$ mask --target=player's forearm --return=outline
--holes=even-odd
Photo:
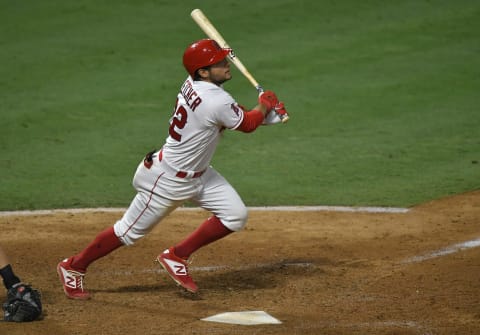
[[[252,110],[256,110],[261,112],[263,115],[265,117],[267,113],[267,109],[264,104],[259,104],[255,106]]]
[[[260,104],[249,111],[244,111],[244,116],[243,120],[241,124],[237,129],[237,130],[248,133],[249,132],[253,132],[257,127],[261,125],[265,117],[266,113],[266,109],[264,105]]]

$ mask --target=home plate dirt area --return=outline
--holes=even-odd
[[[191,273],[200,288],[199,294],[188,294],[178,288],[154,260],[159,253],[184,237],[209,215],[206,211],[175,211],[146,237],[134,246],[121,248],[90,266],[84,285],[94,294],[90,301],[75,301],[65,298],[56,271],[56,264],[62,259],[79,251],[101,231],[122,216],[121,212],[64,213],[0,216],[0,242],[7,251],[18,275],[42,292],[45,318],[36,322],[19,324],[0,322],[0,335],[47,334],[183,334],[277,334],[480,334],[480,190],[422,204],[404,213],[381,213],[314,211],[251,211],[247,229],[198,250],[191,264]],[[282,323],[247,325],[212,322],[201,320],[217,314],[244,311],[263,311]]]

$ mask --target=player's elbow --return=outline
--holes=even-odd
[[[250,133],[256,130],[257,127],[251,127],[247,128],[242,128],[237,130],[239,130],[245,133]]]

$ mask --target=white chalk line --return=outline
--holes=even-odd
[[[394,327],[407,328],[422,329],[423,327],[415,321],[389,320],[391,321],[364,322],[356,323],[343,323],[339,325],[335,323],[336,327],[362,327],[371,328],[372,326],[375,328],[387,328]]]
[[[233,266],[220,265],[204,266],[189,266],[189,272],[210,272],[226,270],[233,271],[240,271],[256,269],[269,268],[275,267],[279,268],[292,267],[306,268],[315,266],[314,264],[309,262],[283,262],[279,263],[267,263],[253,264],[233,267]],[[165,273],[166,271],[159,266],[158,267],[138,270],[125,270],[105,271],[101,272],[106,275],[119,275],[129,276],[137,273],[141,274],[150,273]]]
[[[401,214],[409,212],[410,208],[384,207],[360,207],[338,206],[272,206],[270,207],[267,206],[263,207],[247,207],[251,211],[291,211],[304,212],[321,211],[342,212],[387,213]],[[127,208],[101,208],[81,208],[59,209],[35,210],[13,211],[0,211],[0,217],[13,216],[21,216],[50,215],[60,213],[72,214],[83,213],[123,213]],[[460,243],[422,255],[413,256],[404,260],[401,264],[419,263],[431,259],[444,256],[464,250],[480,246],[480,238]],[[176,209],[180,211],[201,211],[201,208],[183,207]]]
[[[409,212],[409,208],[385,207],[360,207],[338,206],[268,206],[264,207],[247,207],[251,211],[282,211],[305,212],[325,211],[330,212],[343,212],[376,213],[389,213],[400,214]],[[81,208],[59,209],[32,210],[10,211],[0,211],[0,217],[11,216],[24,216],[45,215],[49,215],[61,213],[68,214],[97,213],[95,212],[106,213],[118,213],[125,212],[127,208]],[[177,209],[181,211],[200,211],[203,209],[199,208],[182,207]]]
[[[465,242],[459,243],[434,251],[425,254],[412,257],[408,258],[401,263],[406,264],[417,263],[436,258],[452,254],[461,251],[473,248],[480,247],[480,238],[471,240]]]

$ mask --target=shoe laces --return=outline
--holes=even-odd
[[[193,263],[195,256],[193,255],[186,260],[185,261],[187,265],[191,265]]]
[[[84,274],[79,272],[70,270],[69,273],[70,274],[75,278],[75,283],[77,288],[80,288],[83,292],[83,284]]]
[[[182,263],[188,267],[191,263],[192,264],[195,257],[194,255],[190,255],[190,257],[186,259],[183,258],[178,256],[173,252],[172,254],[178,259],[181,260]]]

